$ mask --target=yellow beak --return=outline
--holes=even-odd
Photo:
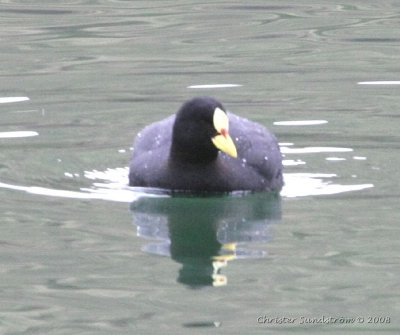
[[[228,132],[229,128],[229,120],[227,114],[219,108],[216,108],[214,112],[213,119],[214,128],[217,130],[218,134],[212,138],[212,141],[215,146],[216,147],[223,152],[237,159],[237,150],[235,145],[233,141]]]

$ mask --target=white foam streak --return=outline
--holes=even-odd
[[[208,89],[225,88],[229,88],[240,87],[243,85],[237,84],[205,84],[201,85],[191,85],[186,88],[195,89]]]
[[[32,186],[21,186],[4,183],[0,183],[0,188],[4,188],[14,190],[23,191],[27,193],[32,194],[46,196],[66,198],[79,199],[96,199],[112,201],[121,202],[125,202],[129,203],[138,199],[140,195],[128,189],[126,190],[121,189],[117,190],[103,190],[83,189],[81,190],[89,192],[84,192],[63,190],[51,189],[42,187]]]
[[[21,102],[31,100],[27,97],[0,97],[0,103],[8,103]]]
[[[400,81],[364,81],[356,83],[359,85],[400,85]]]
[[[319,125],[328,123],[328,121],[326,120],[299,120],[295,121],[277,121],[273,123],[274,125],[281,126],[306,126]]]
[[[29,137],[38,136],[39,134],[38,132],[34,131],[13,131],[11,132],[0,132],[0,138],[16,138]]]
[[[285,185],[281,193],[282,196],[290,198],[295,197],[329,195],[353,191],[358,191],[373,187],[373,184],[367,184],[345,185],[332,183],[331,179],[337,176],[334,174],[323,174],[301,173],[289,173],[284,175]]]
[[[318,153],[330,153],[335,152],[333,153],[342,152],[351,152],[354,150],[350,148],[332,147],[311,147],[295,148],[283,147],[285,146],[281,147],[281,152],[284,154],[297,154]]]

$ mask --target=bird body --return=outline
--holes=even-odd
[[[212,98],[203,97],[193,99],[185,103],[177,114],[145,127],[137,136],[134,143],[134,149],[130,165],[129,182],[130,186],[153,187],[177,191],[188,191],[196,193],[211,192],[256,191],[266,191],[279,192],[283,185],[282,168],[282,159],[278,143],[274,135],[261,125],[226,111],[219,102]]]

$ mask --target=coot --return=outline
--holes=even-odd
[[[184,103],[177,113],[165,119],[145,127],[137,136],[134,143],[133,153],[130,164],[129,181],[129,186],[151,187],[160,188],[176,191],[187,191],[196,193],[246,191],[260,191],[279,192],[283,186],[282,167],[282,158],[278,143],[274,135],[261,125],[226,111],[222,104],[214,98],[208,97],[196,97]]]

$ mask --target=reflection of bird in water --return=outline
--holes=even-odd
[[[222,104],[213,98],[203,97],[190,100],[183,104],[177,114],[148,126],[139,133],[135,140],[132,159],[130,163],[129,186],[154,187],[178,191],[203,192],[229,192],[238,190],[279,192],[283,186],[282,167],[282,159],[278,143],[274,135],[261,125],[231,113],[227,113]]]
[[[271,222],[279,222],[281,213],[279,196],[262,193],[241,196],[201,197],[176,197],[142,198],[131,204],[134,222],[137,226],[138,236],[161,240],[161,243],[146,244],[145,250],[152,253],[167,255],[182,265],[178,277],[178,282],[194,287],[198,287],[210,285],[219,286],[227,284],[227,278],[221,273],[223,268],[227,266],[228,262],[237,258],[247,258],[262,257],[264,253],[249,248],[253,242],[265,242],[271,237],[268,228]]]
[[[222,254],[212,257],[212,262],[214,270],[212,277],[213,281],[213,286],[223,286],[227,284],[227,277],[221,274],[220,275],[220,270],[228,265],[228,262],[237,258],[236,253],[235,255],[236,249],[236,243],[226,243],[228,244],[223,244],[221,248]]]
[[[207,221],[207,215],[196,214],[195,219],[191,216],[195,211],[191,210],[184,213],[179,213],[181,219],[185,219],[185,221],[169,220],[170,257],[183,265],[179,273],[178,281],[193,286],[203,286],[208,285],[221,286],[226,284],[227,278],[220,273],[222,268],[226,266],[228,261],[236,258],[234,243],[222,244],[217,238],[217,227],[214,221]]]

